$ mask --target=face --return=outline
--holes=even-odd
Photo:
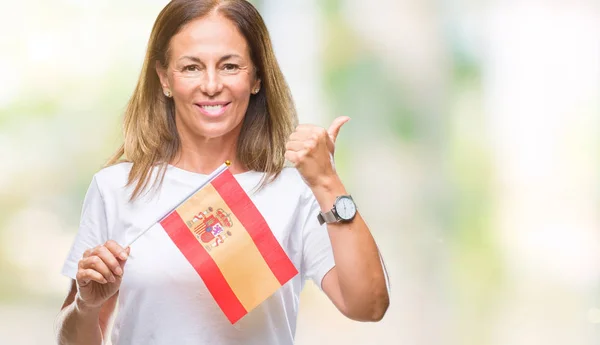
[[[197,19],[187,24],[170,42],[169,63],[166,69],[156,65],[163,89],[171,92],[175,104],[177,126],[181,138],[210,139],[238,135],[247,109],[251,93],[260,87],[260,81],[256,77],[256,73],[250,57],[248,44],[243,36],[231,21],[217,14],[212,14],[203,18]]]

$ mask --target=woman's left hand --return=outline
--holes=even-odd
[[[311,189],[318,187],[336,175],[335,169],[333,165],[333,157],[335,149],[335,142],[340,129],[343,124],[350,120],[350,117],[343,116],[335,119],[328,130],[314,125],[304,124],[299,125],[296,129],[290,136],[286,146],[285,158],[295,166]]]

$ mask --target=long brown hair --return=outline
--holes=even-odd
[[[107,163],[109,165],[124,161],[133,163],[128,180],[128,186],[136,184],[131,197],[132,201],[150,186],[163,179],[167,166],[176,156],[180,148],[180,141],[175,122],[175,105],[173,100],[163,95],[160,81],[155,68],[157,60],[164,68],[169,64],[169,41],[189,22],[213,12],[217,12],[232,21],[247,41],[250,51],[250,56],[257,72],[257,78],[261,80],[261,87],[259,92],[251,97],[243,122],[237,145],[237,160],[248,169],[267,173],[261,183],[261,187],[277,177],[284,167],[285,143],[297,123],[297,117],[290,91],[276,59],[267,28],[262,18],[254,6],[246,0],[172,0],[159,14],[154,24],[149,41],[141,73],[134,91],[125,111],[123,128],[124,142]],[[152,183],[152,171],[155,166],[160,166],[159,173]]]

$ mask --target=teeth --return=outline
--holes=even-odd
[[[200,107],[210,113],[217,113],[221,111],[223,107],[223,105],[205,105]]]

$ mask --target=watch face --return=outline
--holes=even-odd
[[[335,205],[337,214],[344,220],[349,220],[353,219],[356,213],[356,208],[355,204],[351,198],[347,197],[343,197],[339,198]]]

